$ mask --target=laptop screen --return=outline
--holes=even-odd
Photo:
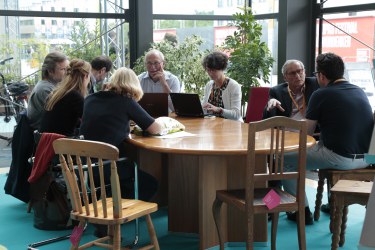
[[[170,93],[170,95],[175,111],[175,112],[178,116],[199,117],[203,117],[205,114],[200,101],[199,96],[198,94],[188,93]]]
[[[169,115],[168,104],[168,94],[166,93],[144,93],[142,99],[138,102],[143,109],[149,114],[153,117],[155,118],[163,116],[167,116]]]

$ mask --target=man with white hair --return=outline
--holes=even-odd
[[[146,53],[144,62],[147,69],[148,70],[142,73],[138,76],[142,88],[145,93],[163,93],[180,92],[181,84],[177,77],[170,72],[164,70],[165,59],[163,53],[155,49],[153,49]],[[169,109],[173,111],[173,106],[170,99],[169,102]]]
[[[313,92],[320,88],[316,78],[317,77],[306,77],[305,69],[303,64],[300,60],[287,60],[282,67],[282,72],[285,82],[276,86],[271,88],[269,94],[269,99],[263,113],[263,119],[275,116],[284,116],[299,120],[306,118],[306,112],[308,103]],[[313,222],[312,213],[307,206],[305,217],[305,221],[306,225],[311,225]],[[287,213],[288,219],[295,220],[297,214],[293,213]],[[271,182],[270,185],[279,185],[282,183],[276,182]],[[315,132],[319,132],[318,128]]]
[[[263,114],[263,119],[275,116],[284,116],[299,120],[305,118],[306,107],[307,107],[310,97],[315,90],[319,89],[319,85],[315,77],[306,77],[304,66],[302,62],[298,60],[287,60],[282,67],[282,72],[284,77],[285,83],[280,84],[270,89],[268,102]]]

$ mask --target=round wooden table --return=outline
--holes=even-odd
[[[169,220],[169,230],[176,232],[198,233],[200,240],[200,249],[205,249],[217,245],[218,241],[211,209],[216,190],[220,189],[239,188],[244,187],[245,177],[244,178],[247,147],[248,124],[220,118],[189,118],[173,117],[185,125],[187,132],[194,136],[165,139],[153,137],[132,136],[126,143],[127,147],[143,170],[155,176],[159,181],[160,187],[155,199],[160,205],[168,205]],[[234,212],[228,211],[228,220],[232,221],[228,224],[227,237],[226,241],[242,242],[245,238],[245,229],[244,218]],[[256,169],[264,169],[269,148],[269,131],[264,131],[259,133],[256,143],[257,163]],[[255,241],[267,243],[267,218],[263,215],[258,215],[256,219],[257,229],[254,236]],[[298,134],[287,131],[285,147],[287,151],[295,151],[298,147]],[[315,144],[315,139],[309,136],[307,142],[308,147]],[[264,186],[264,182],[257,185]]]

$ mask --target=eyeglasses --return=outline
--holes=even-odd
[[[296,76],[298,74],[300,76],[304,73],[304,69],[298,69],[298,70],[286,73],[287,76],[292,77]]]
[[[316,71],[312,73],[316,78],[317,76],[317,74],[321,73],[318,71]]]
[[[155,61],[157,62],[147,62],[146,64],[148,67],[155,66],[157,67],[160,66],[161,62]]]

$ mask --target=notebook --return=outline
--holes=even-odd
[[[149,114],[153,117],[156,118],[163,116],[167,116],[169,115],[168,104],[168,94],[166,93],[144,93],[142,99],[138,102],[143,109]]]
[[[170,95],[174,108],[176,115],[180,116],[195,117],[203,117],[206,115],[202,107],[198,94],[186,93],[171,93],[168,95]]]

